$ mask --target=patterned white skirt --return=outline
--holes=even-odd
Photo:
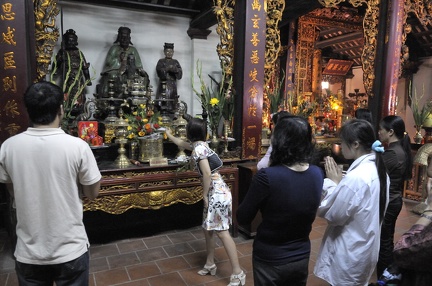
[[[202,227],[207,230],[228,230],[232,222],[232,196],[230,190],[228,186],[224,181],[219,173],[213,173],[212,176],[211,185],[208,194],[208,198],[209,204],[208,208],[204,207],[203,216],[203,222]]]

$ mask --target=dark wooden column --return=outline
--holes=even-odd
[[[25,130],[28,126],[28,117],[22,99],[24,91],[31,82],[36,79],[35,40],[34,34],[35,26],[32,0],[18,1],[14,1],[0,0],[0,33],[1,37],[0,44],[1,57],[0,61],[1,65],[0,120],[0,144],[9,137]]]
[[[264,0],[250,1],[241,0],[236,2],[235,9],[235,40],[234,71],[235,75],[234,82],[236,94],[236,99],[235,138],[241,142],[242,150],[241,159],[254,159],[258,157],[261,145],[262,115],[264,76],[266,29],[266,20]]]
[[[389,0],[382,0],[380,3],[379,19],[377,41],[376,53],[375,60],[375,77],[373,87],[373,96],[369,95],[368,102],[368,106],[373,116],[375,127],[377,131],[379,122],[382,117],[381,113],[382,109],[382,94],[381,94],[384,85],[383,76],[385,72],[384,70],[385,56],[386,48],[385,50],[386,30],[387,24],[385,19],[387,19],[388,12]]]
[[[404,14],[404,0],[394,0],[390,2],[388,15],[389,19],[388,36],[388,41],[385,54],[384,83],[382,91],[382,107],[381,111],[382,117],[395,113],[396,107],[396,93],[400,67],[401,53],[403,28]]]
[[[376,128],[382,118],[395,112],[396,95],[397,85],[399,77],[400,61],[402,43],[402,39],[404,15],[404,0],[393,0],[395,1],[383,0],[380,5],[380,17],[376,61],[375,70],[374,97],[369,98],[369,107],[374,115]],[[387,21],[382,19],[389,19]]]

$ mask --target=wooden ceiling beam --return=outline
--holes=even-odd
[[[189,24],[190,29],[198,29],[205,30],[217,24],[217,20],[216,16],[213,11],[213,8],[210,8],[205,11],[202,12],[196,16],[191,20],[190,25]]]
[[[362,49],[364,45],[363,44],[359,45],[361,44],[357,45],[351,46],[350,47],[338,48],[332,48],[332,51],[336,53],[342,53],[350,50],[357,49]]]
[[[201,12],[199,10],[177,7],[170,6],[158,4],[149,3],[133,0],[67,0],[73,2],[77,2],[96,5],[102,6],[115,7],[127,8],[144,11],[163,12],[173,14],[193,16],[197,15]]]
[[[363,38],[363,32],[357,31],[359,32],[355,32],[336,37],[316,42],[315,47],[320,49],[323,48],[336,44],[343,42],[355,40],[359,40]]]
[[[339,28],[335,27],[335,28],[324,29],[320,30],[319,35],[321,37],[323,37],[329,34],[340,33],[340,32],[345,33],[346,33],[347,30],[346,30]]]

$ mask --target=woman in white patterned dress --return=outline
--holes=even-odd
[[[232,198],[230,190],[217,169],[211,170],[208,158],[213,152],[205,141],[207,134],[206,122],[201,119],[195,118],[191,118],[186,127],[188,139],[191,143],[185,141],[172,135],[168,129],[166,132],[168,138],[176,144],[188,150],[192,150],[192,157],[196,164],[198,171],[202,177],[204,208],[202,226],[205,234],[207,255],[206,262],[203,268],[197,272],[200,275],[215,275],[217,268],[214,262],[214,255],[215,243],[214,232],[221,239],[231,263],[232,269],[229,286],[245,285],[246,276],[240,267],[235,243],[229,232],[229,227],[232,221]]]

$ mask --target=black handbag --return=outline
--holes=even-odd
[[[223,162],[222,161],[217,154],[212,149],[207,159],[208,160],[211,172],[212,173],[223,166]],[[199,161],[196,161],[196,164],[199,174],[202,175],[201,171],[199,167]]]

